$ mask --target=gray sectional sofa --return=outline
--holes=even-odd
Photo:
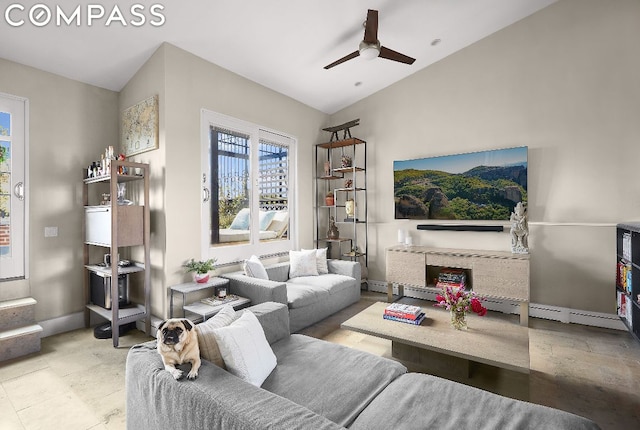
[[[291,332],[296,332],[323,319],[336,312],[360,300],[361,282],[361,268],[358,262],[339,260],[327,260],[329,273],[316,276],[306,276],[289,279],[289,262],[278,263],[265,266],[269,280],[264,280],[248,276],[242,271],[219,275],[230,280],[230,292],[251,299],[251,304],[258,304],[271,301],[286,304],[289,310]]]
[[[277,366],[259,388],[203,359],[197,379],[176,381],[164,368],[154,341],[134,346],[128,354],[126,366],[126,407],[127,429],[247,430],[268,429],[390,429],[394,428],[413,429],[548,429],[595,430],[599,428],[593,421],[565,412],[504,397],[454,382],[423,374],[410,373],[398,362],[299,334],[290,334],[286,305],[277,303],[266,303],[248,308],[258,317],[270,345],[277,358]]]

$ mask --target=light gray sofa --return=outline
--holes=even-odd
[[[265,266],[269,280],[258,279],[245,275],[243,270],[219,275],[230,280],[230,292],[251,299],[252,305],[271,301],[286,304],[289,310],[291,332],[296,332],[323,319],[344,308],[360,300],[361,282],[361,270],[359,262],[329,259],[327,262],[329,273],[317,276],[306,276],[289,279],[289,261]]]
[[[290,334],[286,307],[282,304],[266,303],[249,308],[256,315],[277,358],[277,365],[260,388],[248,383],[203,359],[197,379],[176,381],[164,368],[154,341],[135,346],[129,351],[126,366],[126,416],[128,429],[250,430],[267,429],[365,429],[369,430],[398,428],[409,429],[546,429],[595,430],[600,429],[594,422],[566,412],[504,397],[440,378],[422,374],[408,373],[404,366],[394,361],[299,334]]]

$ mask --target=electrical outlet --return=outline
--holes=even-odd
[[[51,227],[45,227],[44,232],[44,236],[47,237],[57,237],[58,235],[58,228],[57,226],[53,226]]]

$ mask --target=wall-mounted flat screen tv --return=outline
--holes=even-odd
[[[517,202],[527,203],[527,146],[520,147],[398,161],[394,161],[394,194],[396,219],[471,220],[508,220]]]

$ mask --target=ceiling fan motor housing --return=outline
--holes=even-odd
[[[379,56],[381,46],[379,41],[373,44],[364,42],[366,41],[361,41],[359,45],[359,53],[361,57],[368,60],[373,59]]]

